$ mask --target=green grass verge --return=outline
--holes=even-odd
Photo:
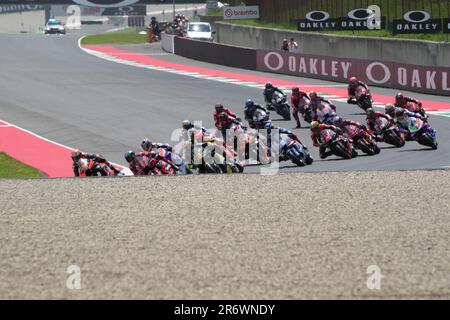
[[[326,31],[316,32],[321,34],[342,35],[352,36],[373,37],[389,38],[398,39],[404,39],[423,40],[439,42],[448,41],[449,36],[443,33],[429,34],[409,34],[393,35],[387,30],[380,30],[368,31]],[[277,23],[267,22],[256,20],[250,20],[245,19],[241,20],[235,20],[231,23],[235,24],[269,28],[276,29],[284,29],[288,30],[297,31],[297,27],[296,24],[290,23]]]
[[[0,178],[37,178],[46,176],[43,173],[16,160],[15,160],[4,153],[0,151]]]
[[[134,29],[130,28],[113,32],[112,32],[87,36],[81,40],[81,45],[92,45],[113,44],[132,44],[147,43],[147,35],[142,35],[137,33]]]

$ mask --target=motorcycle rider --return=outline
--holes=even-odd
[[[163,156],[166,161],[169,160],[175,163],[179,168],[179,172],[182,174],[187,174],[188,170],[184,161],[182,157],[178,154],[174,153],[172,148],[169,144],[157,143],[153,143],[148,139],[146,138],[141,141],[141,148],[143,152],[154,152],[158,153]]]
[[[272,99],[275,92],[278,92],[284,96],[286,95],[278,88],[274,86],[273,85],[270,81],[265,84],[265,88],[263,93],[266,105],[270,111],[275,109],[272,106]]]
[[[357,104],[357,101],[361,98],[356,96],[358,87],[362,87],[369,92],[369,88],[367,84],[361,81],[359,81],[356,77],[352,77],[349,79],[348,90],[348,98],[347,102],[350,104]]]
[[[245,118],[249,123],[250,128],[252,128],[257,129],[256,124],[257,126],[257,119],[254,119],[256,111],[260,110],[268,115],[269,115],[269,113],[266,108],[265,108],[258,104],[255,104],[253,100],[252,99],[248,99],[245,104],[244,110]]]
[[[311,135],[311,139],[315,147],[319,147],[319,152],[321,160],[326,158],[332,154],[331,150],[327,151],[327,147],[322,143],[321,138],[321,134],[323,130],[329,129],[333,131],[337,134],[339,135],[342,133],[341,129],[333,125],[321,124],[317,121],[313,121],[310,125]]]
[[[230,109],[226,108],[221,104],[216,104],[215,106],[214,119],[215,125],[218,129],[219,123],[219,117],[220,113],[224,112],[225,113],[229,116],[236,119],[240,120],[235,113],[233,113]]]
[[[101,163],[106,165],[107,166],[113,171],[114,171],[116,175],[121,171],[117,169],[109,162],[102,156],[98,154],[90,154],[82,152],[81,151],[77,149],[73,149],[71,152],[71,156],[73,163],[72,167],[75,176],[79,176],[79,171],[80,167],[79,164],[79,160],[82,159],[92,160],[97,163]],[[90,175],[90,172],[88,172],[87,175]]]
[[[310,98],[306,92],[302,91],[297,87],[293,87],[295,88],[292,88],[291,100],[292,112],[294,119],[295,119],[297,124],[296,128],[301,128],[301,125],[300,120],[298,114],[299,112],[303,115],[305,111],[304,107],[310,102]]]
[[[377,119],[377,118],[381,117],[387,119],[390,123],[394,123],[394,121],[392,117],[388,114],[376,111],[372,108],[368,108],[366,111],[366,116],[367,114],[366,121],[367,126],[370,130],[370,134],[374,135],[376,141],[382,141],[383,137],[375,133],[375,123]]]
[[[398,126],[403,132],[407,133],[411,132],[409,130],[410,119],[413,118],[417,118],[425,122],[427,118],[422,115],[419,113],[415,113],[403,108],[397,108],[395,112],[396,117],[397,121],[396,122]],[[407,140],[412,140],[412,139],[408,133],[407,137]]]
[[[142,152],[136,153],[131,150],[126,152],[124,156],[129,165],[129,169],[133,172],[134,175],[146,175],[156,166],[159,161],[171,165],[177,172],[178,168],[171,160],[166,159],[160,154],[153,152]],[[145,156],[150,159],[150,162],[144,165],[137,159]]]
[[[350,139],[356,142],[358,138],[360,135],[361,131],[366,131],[367,127],[364,125],[358,122],[350,120],[343,120],[334,124],[338,127],[341,128],[342,132]],[[357,129],[356,131],[352,131],[352,127],[356,127]]]
[[[329,118],[333,118],[333,120],[336,116],[336,108],[332,103],[320,96],[315,92],[314,91],[309,94],[311,99],[310,101],[312,116],[313,120],[323,122]]]
[[[424,108],[423,110],[422,102],[413,98],[403,95],[403,93],[397,93],[396,97],[395,98],[395,107],[400,108],[406,109],[412,112],[415,112],[415,110],[410,110],[412,109],[410,103],[417,105],[419,113],[426,118],[426,114]]]
[[[395,118],[395,112],[397,108],[392,104],[387,104],[385,107],[385,114],[388,114],[391,118]]]

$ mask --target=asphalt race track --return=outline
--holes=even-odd
[[[399,150],[382,144],[382,154],[373,157],[361,156],[352,160],[318,159],[318,150],[311,147],[308,128],[295,131],[310,148],[316,161],[308,168],[296,168],[286,162],[279,175],[265,176],[256,174],[113,178],[0,180],[0,299],[131,299],[204,299],[417,298],[449,299],[450,295],[449,225],[450,171],[442,169],[450,165],[449,129],[450,117],[431,116],[430,123],[438,132],[439,149],[434,152],[412,141]],[[0,35],[0,119],[14,124],[64,145],[102,154],[111,161],[124,164],[123,153],[129,149],[137,149],[141,138],[148,137],[159,142],[169,142],[170,135],[183,119],[202,120],[206,127],[213,127],[212,115],[214,103],[221,102],[241,114],[243,102],[250,97],[262,103],[262,90],[113,63],[88,54],[78,48],[78,40],[82,34],[102,31],[96,27],[62,36],[24,35]],[[265,74],[216,66],[165,54],[152,45],[122,46],[123,48],[157,56],[161,59],[261,75]],[[67,267],[74,264],[81,268],[81,290],[67,289]],[[368,266],[378,266],[383,276],[380,290],[367,288]],[[356,107],[337,103],[338,113],[343,117],[362,121],[364,117]],[[448,98],[411,94],[421,99],[447,101]],[[336,84],[317,80],[300,79],[313,85]],[[277,122],[276,125],[292,128],[295,122]],[[296,80],[291,76],[265,75],[272,78]],[[382,94],[396,94],[390,89],[373,89]],[[247,172],[256,172],[258,167],[249,167]],[[434,168],[439,170],[397,170]]]
[[[78,48],[77,42],[80,36],[78,32],[67,36],[19,35],[1,35],[0,40],[1,51],[0,55],[1,71],[0,86],[2,93],[0,97],[0,118],[62,144],[90,152],[101,153],[111,161],[124,164],[123,153],[129,149],[137,149],[142,138],[148,137],[156,141],[169,142],[172,131],[179,127],[182,119],[201,120],[207,128],[213,127],[212,115],[215,103],[220,102],[230,107],[242,116],[243,104],[250,97],[262,103],[262,89],[253,88],[199,79],[152,70],[136,68],[103,60],[87,54]],[[294,130],[309,147],[317,161],[310,167],[299,169],[288,163],[284,164],[283,171],[312,171],[408,169],[440,168],[450,166],[449,128],[450,118],[432,115],[430,123],[438,132],[439,149],[435,152],[412,141],[400,150],[381,143],[382,153],[375,157],[362,156],[349,161],[332,158],[323,161],[318,158],[318,149],[311,146],[308,128]],[[363,121],[364,117],[359,108],[336,102],[341,117]],[[178,57],[161,55],[161,51],[145,46],[134,46],[136,51],[147,50],[148,54],[156,54],[159,58],[200,65],[206,64]],[[278,125],[290,129],[295,126],[292,122],[274,121]],[[268,77],[293,80],[296,78],[270,74]],[[422,95],[412,94],[418,98],[431,100],[439,98]],[[373,89],[377,92],[395,94],[395,90]],[[319,80],[305,80],[312,84],[327,83]],[[248,173],[259,169],[248,168]],[[249,71],[234,69],[240,72]]]

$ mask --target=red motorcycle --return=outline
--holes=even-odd
[[[373,101],[370,93],[367,89],[362,86],[358,86],[355,91],[355,99],[349,99],[347,103],[359,105],[357,106],[361,108],[361,109],[365,111],[369,108],[372,108]]]
[[[140,169],[136,175],[174,175],[176,172],[176,168],[172,165],[165,161],[154,157],[153,158],[145,156],[140,156],[142,157],[137,158],[137,167]]]
[[[357,153],[349,139],[341,135],[339,135],[334,131],[330,129],[326,129],[321,132],[320,136],[320,140],[323,146],[330,149],[333,154],[337,156],[342,158],[349,159],[357,157]]]
[[[382,141],[389,144],[393,145],[397,147],[403,147],[405,144],[405,138],[396,125],[393,120],[389,120],[383,117],[378,117],[375,121],[374,126],[374,130],[376,135],[382,137]]]
[[[351,139],[355,148],[359,149],[366,154],[371,155],[380,154],[380,149],[377,144],[375,140],[369,132],[360,128],[355,125],[351,124],[346,126],[343,129],[347,137]]]

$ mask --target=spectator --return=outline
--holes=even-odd
[[[284,39],[282,43],[282,45],[281,50],[285,51],[289,51],[289,44],[287,40],[288,39]]]
[[[290,40],[288,44],[288,51],[291,53],[297,53],[299,52],[298,43],[293,39],[295,38],[290,38]]]

